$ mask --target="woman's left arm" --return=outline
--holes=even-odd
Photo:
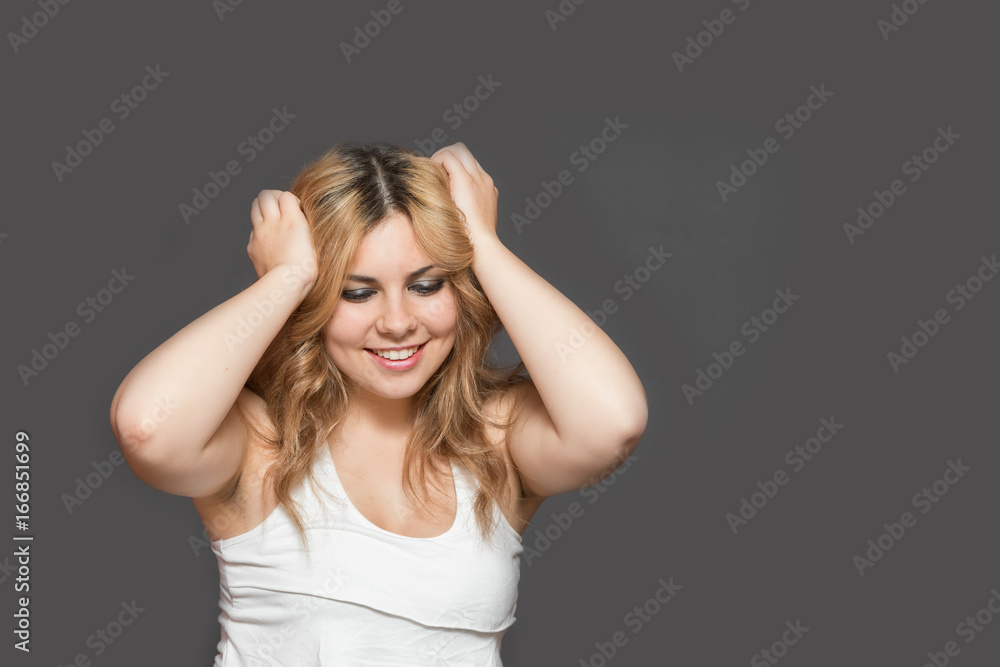
[[[474,271],[533,380],[516,386],[522,403],[519,420],[508,436],[510,454],[520,473],[527,496],[546,497],[592,485],[612,473],[633,452],[645,430],[648,416],[647,398],[637,374],[618,346],[577,306],[513,254],[499,241],[496,231],[498,189],[462,142],[441,149],[432,156],[447,172],[453,198],[466,217],[467,229],[475,249]]]

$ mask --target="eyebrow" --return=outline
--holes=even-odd
[[[376,284],[380,281],[373,277],[361,275],[352,275],[354,274],[346,276],[349,281],[353,281],[370,284]],[[436,267],[432,264],[409,273],[406,277],[408,279],[413,279]]]

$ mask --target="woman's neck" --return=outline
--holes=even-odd
[[[386,399],[382,397],[355,395],[352,399],[347,415],[340,429],[342,434],[348,436],[347,441],[377,443],[383,443],[388,446],[403,446],[414,427],[413,398],[399,399]]]

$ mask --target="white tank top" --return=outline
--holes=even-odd
[[[452,527],[439,537],[419,538],[397,535],[373,525],[352,505],[338,477],[328,445],[322,445],[313,464],[318,489],[307,479],[291,494],[301,505],[310,548],[308,556],[286,509],[280,504],[259,526],[239,536],[210,542],[219,564],[221,637],[214,667],[327,667],[452,666],[501,667],[500,644],[505,631],[514,623],[522,541],[495,502],[492,507],[498,524],[491,543],[482,541],[472,508],[479,481],[458,462],[451,462],[457,498],[456,518]]]

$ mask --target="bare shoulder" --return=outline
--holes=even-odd
[[[265,488],[264,477],[267,470],[277,457],[275,449],[248,427],[246,431],[247,444],[242,465],[224,487],[210,496],[192,499],[209,536],[213,540],[226,539],[245,533],[260,524],[277,505],[276,497],[270,488]],[[273,434],[275,429],[263,398],[244,386],[237,400],[247,419],[263,432]]]

